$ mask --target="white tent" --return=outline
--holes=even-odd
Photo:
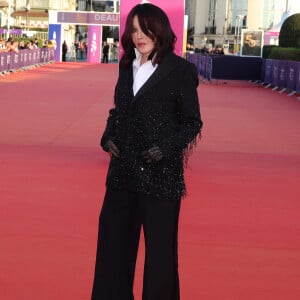
[[[297,14],[295,13],[300,13],[300,2],[299,0],[295,0],[293,1],[289,1],[291,2],[289,7],[287,11],[282,15],[282,18],[280,22],[275,26],[269,30],[267,31],[270,32],[277,32],[279,33],[282,26],[282,25],[286,19],[292,15]]]
[[[264,40],[264,44],[267,45],[278,45],[279,43],[279,34],[282,26],[285,20],[292,15],[297,14],[295,13],[300,13],[300,1],[298,0],[291,1],[291,2],[289,6],[289,8],[282,16],[281,21],[272,28],[265,32]]]

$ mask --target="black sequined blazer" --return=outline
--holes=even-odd
[[[134,97],[133,92],[133,72],[132,67],[124,67],[120,62],[119,75],[115,90],[114,107],[110,110],[105,131],[101,139],[102,147],[110,139],[114,141],[120,151],[120,158],[111,157],[106,183],[107,187],[114,189],[128,189],[133,191],[156,195],[163,198],[171,198],[184,196],[185,191],[184,174],[183,170],[184,158],[190,147],[194,143],[202,128],[197,92],[198,78],[196,67],[173,53],[165,57],[163,61]],[[163,159],[156,163],[150,165],[143,160],[141,153],[154,145],[158,145],[163,154]]]

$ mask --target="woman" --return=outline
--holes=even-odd
[[[106,128],[101,140],[102,149],[112,154],[106,181],[107,190],[100,216],[97,256],[92,300],[133,300],[133,282],[141,226],[144,232],[146,253],[144,269],[143,300],[176,300],[180,299],[179,292],[177,241],[178,219],[181,199],[185,192],[183,169],[183,162],[201,129],[202,125],[197,94],[198,77],[196,67],[173,53],[176,38],[166,15],[159,7],[147,3],[137,5],[132,9],[127,18],[125,30],[121,40],[124,51],[120,64],[118,81],[115,89],[114,108],[110,110]]]

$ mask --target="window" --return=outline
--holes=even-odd
[[[228,34],[233,34],[235,33],[237,29],[236,27],[240,27],[245,28],[247,25],[247,20],[248,4],[248,0],[230,0],[228,1],[227,14],[228,26],[227,30]]]
[[[282,16],[286,9],[286,0],[264,0],[263,17],[263,22],[262,27],[267,30],[277,25],[280,21],[282,17]]]

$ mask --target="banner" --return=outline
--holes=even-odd
[[[175,47],[175,51],[179,56],[183,56],[183,46],[184,26],[185,0],[163,0],[165,1],[157,0],[152,0],[147,2],[158,6],[165,11],[169,18],[172,28],[174,32],[177,37],[177,41]],[[125,24],[127,16],[130,11],[135,5],[146,1],[136,0],[129,1],[120,1],[120,34],[122,37],[123,31],[124,33]]]
[[[102,33],[102,26],[94,25],[89,25],[88,28],[88,45],[89,45],[87,53],[87,62],[92,63],[98,63],[101,61]]]
[[[11,53],[7,52],[3,53],[0,53],[0,71],[2,72],[9,71],[10,69]]]
[[[261,80],[264,81],[265,75],[266,61],[266,59],[264,58],[262,59],[261,74]]]
[[[199,63],[198,67],[198,71],[201,76],[204,76],[205,74],[206,69],[206,65],[205,56],[201,55],[199,55],[199,60],[198,58]],[[195,55],[197,55],[196,53]]]
[[[254,30],[242,29],[241,48],[241,55],[244,56],[256,56],[260,57],[262,56],[263,38],[263,31],[261,30]]]
[[[280,61],[279,66],[278,84],[278,87],[281,89],[286,88],[288,71],[288,61]]]
[[[279,43],[279,32],[271,32],[267,31],[266,33],[265,31],[264,40],[264,45],[278,45]]]
[[[272,59],[266,59],[265,66],[264,80],[262,81],[267,84],[271,84],[272,80],[273,61]]]
[[[15,52],[11,52],[11,63],[10,68],[13,69],[19,69],[21,64],[20,59],[20,54]]]
[[[197,67],[198,65],[198,56],[192,53],[186,53],[186,57],[188,61],[196,65]]]
[[[275,87],[279,86],[278,85],[279,75],[279,69],[280,61],[278,60],[273,60],[272,67],[271,84]]]
[[[295,91],[296,88],[297,66],[298,63],[293,61],[288,61],[287,79],[286,84],[286,88],[290,91]]]
[[[53,41],[54,45],[55,52],[54,59],[57,61],[61,61],[61,50],[62,46],[61,35],[61,29],[62,25],[60,24],[49,24],[48,35],[48,39],[49,41]]]
[[[57,12],[57,22],[60,23],[66,23],[81,24],[85,25],[88,24],[112,26],[118,26],[120,21],[120,17],[119,14],[115,13],[99,12],[83,12],[79,11],[73,12],[67,12],[63,11],[65,12]]]
[[[16,70],[33,65],[41,63],[45,63],[54,60],[54,48],[43,48],[41,49],[29,50],[25,49],[18,52],[4,52],[0,53],[0,72],[7,72],[11,70]]]
[[[210,56],[205,56],[205,73],[204,77],[209,80],[211,79],[212,75],[212,60]]]
[[[214,79],[242,80],[261,80],[262,59],[259,57],[246,57],[226,55],[211,55],[212,63],[212,71],[211,78]]]
[[[300,63],[296,63],[295,65],[296,69],[295,84],[295,89],[297,93],[300,93]]]
[[[18,35],[22,35],[22,29],[10,29],[9,32],[9,34]],[[6,34],[8,33],[8,29],[4,28],[0,28],[0,34]]]

